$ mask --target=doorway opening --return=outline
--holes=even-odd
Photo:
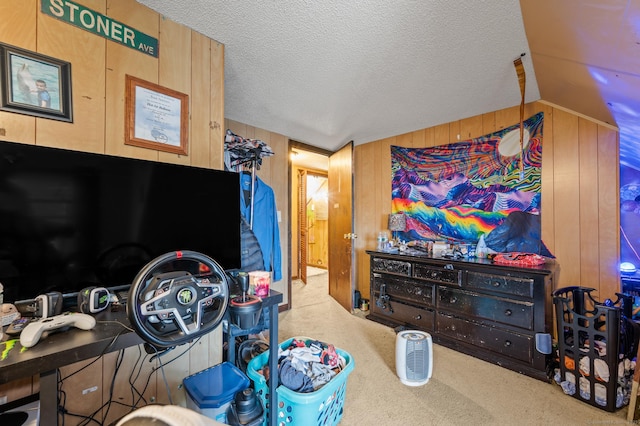
[[[326,279],[322,288],[349,312],[353,312],[354,286],[354,271],[352,267],[354,259],[353,241],[358,237],[353,231],[353,141],[349,142],[337,151],[331,152],[290,140],[289,144],[290,162],[289,174],[290,204],[289,252],[291,256],[290,277],[294,280],[306,283],[307,266],[309,246],[307,242],[308,238],[307,214],[307,174],[326,174],[328,187],[327,194],[327,248],[328,255]]]
[[[300,280],[306,285],[308,277],[328,272],[328,166],[329,160],[328,153],[318,152],[314,149],[308,149],[301,145],[292,143],[290,150],[291,166],[291,266],[292,279]]]

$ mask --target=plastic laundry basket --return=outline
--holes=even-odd
[[[318,390],[310,393],[301,393],[293,391],[282,385],[277,387],[277,405],[275,413],[268,405],[269,391],[268,385],[263,375],[257,372],[269,363],[269,350],[253,358],[249,363],[247,369],[247,375],[253,381],[256,394],[260,396],[265,407],[266,406],[264,424],[266,424],[266,413],[270,412],[277,417],[277,425],[309,425],[313,424],[322,425],[337,425],[342,418],[346,393],[346,384],[348,375],[352,372],[355,366],[353,358],[346,351],[336,348],[337,354],[343,357],[345,361],[344,369]],[[314,340],[306,337],[294,337],[280,344],[281,349],[287,349],[294,339],[305,341]]]

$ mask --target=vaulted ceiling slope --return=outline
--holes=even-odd
[[[218,0],[137,0],[142,4],[225,45],[225,117],[257,127],[280,133],[304,143],[333,151],[351,140],[359,144],[520,104],[521,95],[514,60],[522,55],[526,76],[525,101],[546,100],[614,125],[617,119],[607,101],[621,109],[629,103],[630,93],[623,88],[606,99],[606,88],[594,82],[599,78],[626,81],[636,79],[638,57],[622,59],[631,47],[622,45],[621,39],[632,31],[637,41],[637,31],[621,26],[631,11],[637,16],[637,0],[487,0],[317,1],[285,0],[274,2],[252,0],[237,2]],[[593,66],[600,74],[590,74],[588,66]]]
[[[637,158],[640,130],[640,0],[521,0],[523,18],[542,99],[618,127],[620,131],[621,162],[628,158]]]

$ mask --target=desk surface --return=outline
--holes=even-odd
[[[144,342],[131,328],[126,312],[124,308],[115,312],[106,310],[95,315],[96,325],[92,330],[81,330],[71,326],[67,331],[54,333],[40,339],[38,343],[30,348],[23,348],[18,340],[5,334],[0,345],[0,384],[50,371],[80,361],[125,348],[138,345]],[[263,307],[268,307],[276,305],[282,301],[282,294],[276,291],[271,291],[269,296],[263,299]]]
[[[18,379],[35,375],[103,354],[143,343],[143,341],[134,331],[130,330],[130,324],[124,309],[116,312],[105,311],[96,315],[96,326],[90,330],[81,330],[71,326],[67,331],[54,333],[40,339],[38,343],[30,348],[23,348],[17,338],[5,334],[0,345],[0,384],[6,383]]]

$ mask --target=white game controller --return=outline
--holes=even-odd
[[[83,330],[91,330],[96,324],[95,318],[90,315],[81,313],[71,313],[67,312],[59,315],[30,322],[23,330],[20,335],[20,342],[22,346],[28,348],[37,344],[41,337],[43,332],[58,329],[69,326],[73,326]]]

